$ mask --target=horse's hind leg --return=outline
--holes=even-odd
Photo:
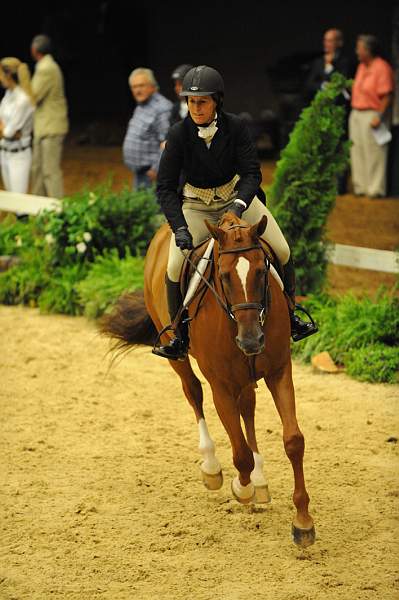
[[[315,539],[315,532],[313,520],[308,511],[309,497],[305,485],[303,466],[304,446],[305,448],[304,437],[298,426],[295,408],[295,394],[292,379],[291,364],[289,361],[282,372],[268,376],[265,380],[272,395],[283,425],[283,440],[286,453],[292,465],[294,474],[294,486],[293,501],[297,510],[293,523],[293,538],[295,543],[303,547],[313,544]]]
[[[241,415],[244,421],[246,433],[247,442],[253,453],[255,465],[251,475],[251,480],[255,487],[255,493],[254,502],[259,503],[267,503],[271,500],[269,492],[268,485],[263,469],[264,463],[263,457],[259,452],[256,438],[255,427],[255,418],[256,396],[252,384],[242,390],[239,399],[239,406]]]
[[[235,393],[230,390],[224,385],[220,385],[213,383],[212,387],[214,402],[216,409],[230,439],[233,452],[233,462],[240,475],[232,480],[232,492],[238,501],[245,504],[253,501],[255,492],[255,487],[251,480],[251,473],[254,468],[254,459],[252,451],[248,445],[241,427],[238,397],[239,397],[239,390]]]
[[[203,393],[201,383],[193,371],[188,358],[183,361],[168,361],[172,367],[181,378],[183,390],[188,400],[194,411],[199,429],[199,450],[203,458],[203,461],[200,467],[204,484],[208,489],[213,490],[220,489],[223,483],[223,477],[220,464],[215,454],[215,445],[209,434],[203,410]]]

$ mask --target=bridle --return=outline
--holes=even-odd
[[[224,298],[224,300],[215,288],[204,276],[199,273],[195,264],[186,254],[185,259],[199,275],[202,280],[207,287],[214,295],[218,303],[227,315],[233,322],[238,322],[234,313],[239,310],[257,310],[260,325],[263,327],[267,313],[269,292],[268,277],[270,269],[270,260],[268,255],[264,248],[261,244],[257,243],[250,246],[240,247],[227,250],[219,250],[218,268],[220,256],[224,254],[243,253],[253,250],[263,250],[265,267],[264,288],[262,298],[262,302],[253,302],[239,303],[231,305],[228,300],[225,292],[222,279],[220,277],[220,282]],[[248,226],[237,224],[230,227],[228,229],[239,228],[247,228]]]
[[[255,250],[262,250],[264,257],[265,268],[264,287],[262,297],[263,298],[262,302],[249,302],[239,303],[231,305],[228,300],[224,288],[222,279],[220,277],[220,282],[224,297],[228,315],[233,321],[237,322],[235,312],[239,310],[249,310],[254,309],[258,311],[260,325],[263,327],[266,316],[268,301],[268,276],[270,268],[270,260],[261,244],[256,244],[246,247],[241,247],[228,250],[219,250],[219,256],[226,254],[243,253]]]

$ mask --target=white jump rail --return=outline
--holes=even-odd
[[[330,263],[341,266],[346,266],[361,269],[365,269],[389,273],[399,273],[399,255],[397,252],[339,244],[334,244],[328,251],[327,255]]]
[[[330,263],[342,266],[347,266],[362,269],[366,269],[389,273],[399,273],[399,256],[396,252],[339,244],[331,244],[328,250],[328,259]],[[28,194],[0,191],[0,211],[29,214],[30,215],[36,215],[42,210],[59,210],[61,207],[61,203],[58,199],[39,196]]]
[[[36,215],[43,210],[59,210],[61,207],[61,203],[58,199],[28,194],[4,191],[0,191],[0,211],[19,213],[32,215]]]

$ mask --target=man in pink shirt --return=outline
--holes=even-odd
[[[352,142],[351,151],[351,165],[353,189],[356,195],[367,195],[371,198],[386,196],[386,169],[388,149],[388,142],[383,143],[383,137],[376,135],[389,124],[387,110],[391,102],[393,87],[393,71],[389,64],[377,55],[377,39],[371,35],[360,35],[357,41],[356,52],[360,63],[356,72],[352,92],[352,109],[349,121],[349,134]]]

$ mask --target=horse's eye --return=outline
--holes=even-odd
[[[221,271],[220,276],[222,280],[227,282],[230,278],[230,273],[228,272],[222,272]]]
[[[256,275],[259,277],[264,277],[266,275],[266,271],[265,267],[261,267],[256,269]]]

